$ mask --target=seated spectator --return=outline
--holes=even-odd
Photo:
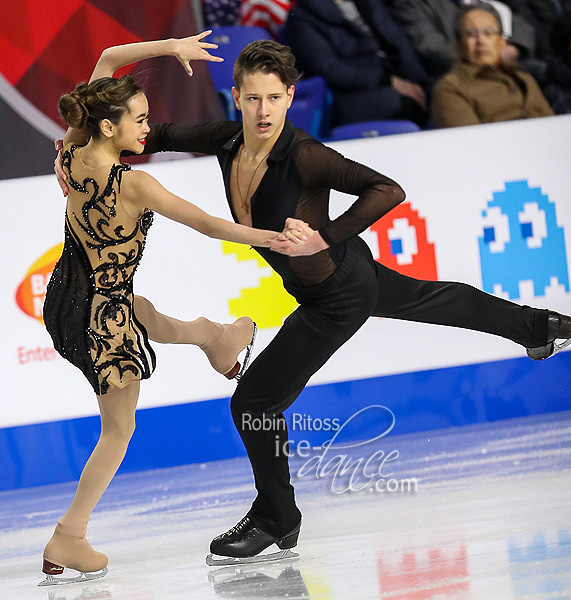
[[[553,111],[533,77],[512,65],[501,62],[501,54],[506,45],[500,16],[492,6],[486,3],[478,3],[460,9],[457,20],[457,50],[459,58],[449,73],[439,80],[435,87],[432,102],[432,116],[435,127],[459,126],[552,115]]]
[[[552,54],[548,61],[548,82],[545,88],[545,93],[556,114],[571,114],[571,9],[560,16],[553,26],[550,36]]]
[[[554,54],[567,65],[571,67],[571,8],[555,22],[552,30],[550,36],[551,47]]]
[[[448,72],[457,58],[456,51],[455,22],[461,5],[472,4],[471,0],[391,0],[390,9],[395,19],[402,27],[408,36],[414,49],[428,73],[432,76],[438,78]],[[509,41],[503,49],[502,61],[514,63],[522,59],[527,60],[533,58],[535,47],[535,36],[533,28],[521,15],[505,6],[504,12],[510,31]],[[495,1],[495,5],[503,4]]]
[[[503,0],[512,10],[516,14],[521,15],[533,28],[535,34],[536,50],[536,56],[540,59],[547,60],[552,54],[549,42],[550,33],[553,25],[562,11],[562,7],[559,0]]]
[[[430,80],[415,55],[406,36],[392,19],[380,0],[298,0],[288,17],[286,24],[286,38],[294,53],[298,66],[306,76],[322,76],[333,93],[333,110],[332,121],[334,126],[368,120],[409,119],[424,127],[427,117],[426,90],[430,84]]]

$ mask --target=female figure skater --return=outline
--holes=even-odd
[[[73,502],[58,524],[43,553],[43,570],[48,576],[41,586],[104,576],[107,571],[108,558],[90,546],[85,537],[87,524],[92,511],[122,462],[135,426],[135,412],[141,379],[149,378],[155,367],[155,355],[148,342],[196,344],[205,352],[214,369],[230,378],[238,375],[237,355],[253,341],[255,326],[251,319],[243,317],[231,325],[223,325],[201,318],[187,323],[158,313],[147,299],[133,294],[133,276],[140,261],[154,211],[212,237],[266,248],[277,235],[273,231],[255,229],[213,217],[164,189],[153,177],[141,171],[133,171],[119,160],[122,151],[142,153],[149,130],[147,98],[129,75],[114,80],[111,75],[119,67],[154,53],[173,54],[191,71],[188,61],[192,59],[218,60],[205,49],[217,47],[201,41],[209,31],[195,37],[119,48],[103,53],[89,82],[80,84],[72,92],[61,97],[59,104],[61,115],[70,127],[86,130],[92,139],[82,148],[64,141],[63,164],[69,188],[65,221],[65,247],[48,285],[44,310],[45,324],[59,353],[82,370],[97,395],[101,416],[101,436],[82,473]],[[80,575],[70,579],[58,579],[66,567],[79,571]],[[284,240],[303,236],[298,232],[279,236]]]

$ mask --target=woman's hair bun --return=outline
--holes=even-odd
[[[119,79],[108,77],[99,78],[89,83],[81,83],[72,91],[62,96],[59,102],[59,108],[61,116],[70,127],[84,129],[93,137],[98,138],[101,134],[99,123],[105,118],[117,125],[128,110],[128,101],[135,95],[142,91],[130,75],[125,75]]]
[[[62,96],[59,101],[59,110],[62,117],[70,127],[81,129],[85,127],[87,119],[89,115],[89,111],[87,107],[87,99],[86,95],[88,91],[88,83],[79,83],[73,91]]]

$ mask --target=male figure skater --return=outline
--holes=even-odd
[[[571,318],[557,313],[514,304],[462,283],[414,280],[375,262],[365,242],[358,236],[406,197],[399,184],[367,167],[347,159],[295,127],[286,119],[298,78],[293,55],[288,47],[267,40],[250,43],[241,53],[235,63],[233,96],[238,109],[242,111],[243,122],[219,122],[196,126],[170,124],[152,125],[144,153],[163,151],[197,152],[217,155],[221,168],[229,207],[236,222],[259,228],[281,230],[285,220],[291,217],[307,222],[311,229],[307,241],[294,245],[289,256],[261,248],[255,248],[283,279],[284,285],[300,304],[241,378],[231,401],[232,416],[246,448],[253,470],[257,495],[250,510],[238,524],[212,541],[210,548],[213,555],[243,559],[254,557],[274,543],[283,551],[296,546],[302,521],[290,480],[287,454],[275,450],[285,448],[288,437],[283,411],[292,404],[310,378],[372,315],[472,329],[501,336],[524,346],[532,359],[543,360],[571,342]],[[328,215],[329,194],[332,188],[358,197],[345,213],[331,221]],[[247,425],[264,417],[272,421],[273,427],[255,431]],[[210,564],[225,564],[212,558]]]

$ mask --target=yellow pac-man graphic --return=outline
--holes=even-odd
[[[63,242],[53,247],[40,257],[29,269],[17,290],[15,295],[16,303],[23,312],[31,317],[37,319],[43,326],[43,305],[46,291],[46,287],[54,267],[63,250]]]
[[[260,276],[258,287],[245,288],[241,289],[240,298],[229,299],[229,313],[237,317],[247,314],[256,322],[259,328],[269,328],[280,327],[285,319],[297,306],[296,300],[284,289],[281,278],[271,269],[271,276]],[[223,254],[235,254],[239,262],[256,260],[258,267],[269,267],[266,261],[256,252],[252,252],[247,246],[223,241]]]

